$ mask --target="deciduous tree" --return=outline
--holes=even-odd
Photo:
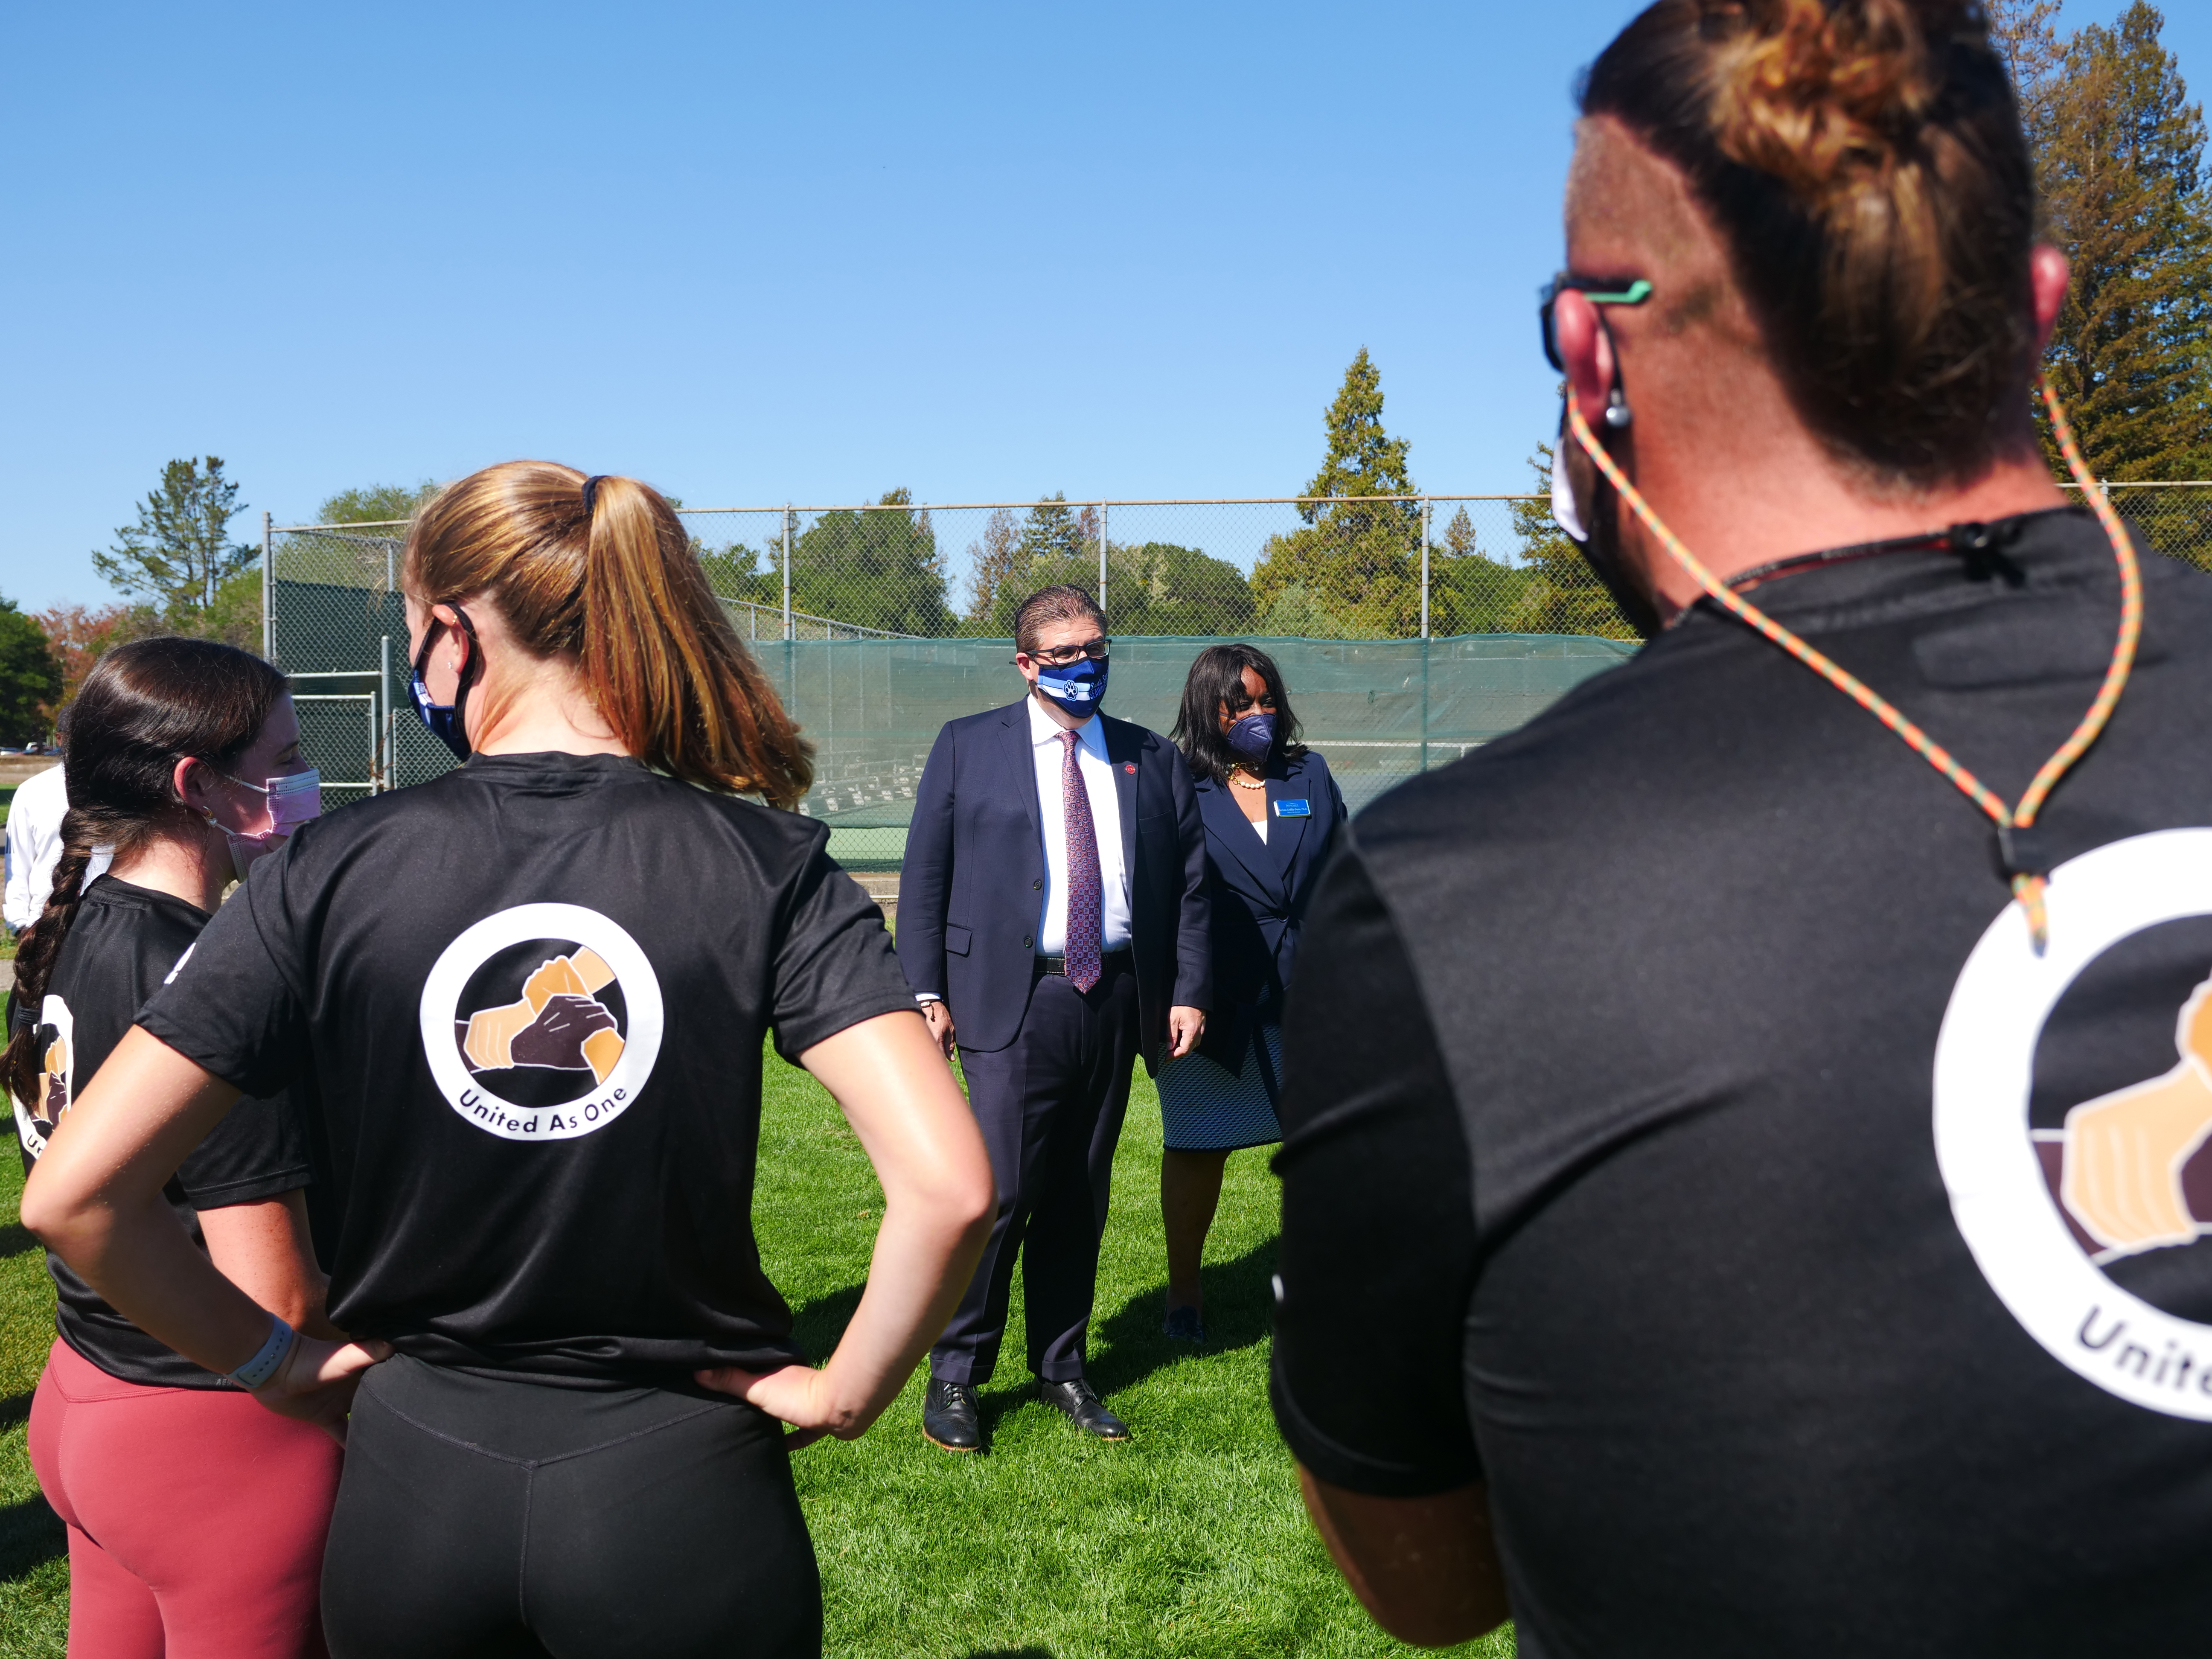
[[[795,609],[857,626],[927,637],[940,637],[953,632],[954,619],[946,602],[946,580],[928,512],[913,512],[911,490],[900,487],[882,495],[878,507],[901,510],[827,512],[796,539],[793,556],[793,601]]]
[[[52,730],[63,686],[63,670],[38,619],[22,612],[13,600],[0,598],[0,744],[15,746],[46,737]]]
[[[389,483],[341,490],[326,498],[317,509],[315,523],[325,524],[387,523],[411,519],[415,512],[442,487],[428,478],[411,487]]]

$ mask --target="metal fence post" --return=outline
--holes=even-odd
[[[264,656],[265,660],[275,661],[273,635],[273,535],[271,514],[264,511],[263,577],[263,613]]]
[[[1098,603],[1102,611],[1105,611],[1107,601],[1108,571],[1108,504],[1103,501],[1098,504],[1100,538],[1098,574]]]
[[[1425,641],[1431,635],[1431,564],[1430,561],[1431,502],[1425,499],[1421,505],[1420,636]],[[1425,754],[1423,765],[1425,770]]]
[[[793,639],[791,581],[792,525],[793,515],[790,503],[787,502],[784,511],[782,532],[782,637],[787,643]]]
[[[380,746],[376,735],[377,718],[374,705],[372,708],[372,777],[375,781],[372,793],[391,789],[392,769],[391,705],[391,635],[381,635],[380,658],[379,702],[383,707],[382,741]],[[381,747],[380,762],[376,757],[376,751]]]

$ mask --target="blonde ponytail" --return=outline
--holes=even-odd
[[[551,463],[518,460],[486,469],[449,486],[421,511],[410,532],[406,558],[409,586],[420,600],[441,604],[485,590],[519,640],[535,654],[571,656],[603,720],[631,753],[654,769],[713,790],[757,793],[777,806],[794,806],[812,782],[811,750],[713,595],[681,523],[660,494],[628,477],[593,477]]]

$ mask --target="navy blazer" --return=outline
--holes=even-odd
[[[1026,699],[1009,706],[947,722],[935,742],[918,785],[901,882],[896,950],[911,987],[945,1000],[961,1048],[985,1053],[1006,1048],[1018,1031],[1036,978],[1034,964],[1046,863]],[[1133,963],[1139,994],[1141,1050],[1155,1072],[1167,1039],[1168,1009],[1176,1005],[1207,1009],[1212,1001],[1204,835],[1190,776],[1178,750],[1154,732],[1101,714],[1103,737],[1117,787],[1124,866],[1129,879]]]
[[[1271,989],[1279,995],[1289,985],[1304,915],[1346,813],[1340,793],[1322,754],[1310,750],[1267,780],[1267,837],[1264,844],[1234,797],[1237,788],[1202,778],[1194,783],[1206,844],[1217,1003],[1200,1051],[1240,1073],[1255,1007]],[[1304,799],[1309,806],[1307,816],[1281,816],[1279,803]]]

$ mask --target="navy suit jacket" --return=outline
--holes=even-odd
[[[911,987],[945,1000],[962,1048],[986,1053],[1007,1047],[1019,1030],[1032,988],[1046,864],[1026,699],[1015,704],[947,722],[939,735],[919,781],[901,880],[896,951]],[[1207,1008],[1212,1002],[1205,840],[1191,779],[1179,751],[1158,733],[1101,714],[1103,737],[1117,789],[1124,866],[1129,878],[1133,964],[1138,984],[1141,1048],[1149,1070],[1158,1070],[1171,1006]]]
[[[1322,755],[1310,750],[1267,780],[1267,837],[1264,844],[1237,802],[1237,787],[1200,779],[1194,785],[1206,843],[1216,1000],[1200,1052],[1240,1073],[1255,1007],[1271,988],[1279,993],[1289,985],[1305,913],[1346,814],[1342,798]],[[1309,806],[1307,816],[1281,816],[1279,803],[1304,799]]]

